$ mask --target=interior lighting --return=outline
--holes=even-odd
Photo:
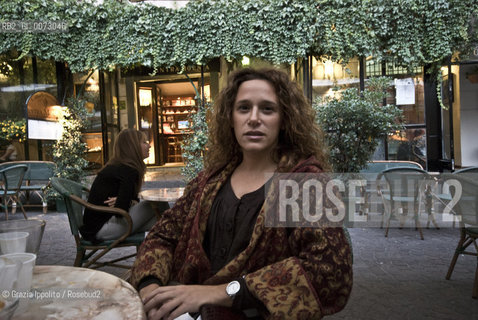
[[[327,59],[324,63],[324,70],[325,78],[331,80],[334,78],[334,65],[332,61],[328,60]]]
[[[149,90],[144,90],[140,89],[139,92],[140,107],[141,106],[149,106],[152,104],[152,100],[151,93]]]
[[[92,78],[89,78],[88,81],[88,86],[89,84],[88,89],[90,91],[99,91],[99,89],[98,82]]]
[[[48,119],[58,119],[56,120],[61,119],[66,112],[67,107],[56,105],[52,105],[54,106],[50,106],[47,110],[48,110]]]

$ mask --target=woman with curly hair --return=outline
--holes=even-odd
[[[265,187],[272,173],[301,173],[316,174],[328,169],[321,133],[314,120],[314,113],[299,87],[289,79],[288,75],[276,69],[243,69],[232,74],[226,87],[216,100],[215,109],[204,170],[187,186],[183,197],[179,199],[174,207],[167,211],[153,228],[140,248],[132,272],[131,283],[138,288],[149,319],[173,319],[182,315],[200,312],[204,315],[211,306],[229,310],[237,315],[258,319],[264,318],[285,319],[315,319],[341,310],[345,305],[351,290],[352,282],[351,248],[342,228],[326,227],[319,228],[303,227],[286,228],[280,227],[271,228],[265,225],[267,194]]]

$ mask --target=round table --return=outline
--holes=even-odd
[[[184,187],[175,187],[171,188],[164,188],[150,189],[144,190],[140,192],[140,198],[150,201],[161,202],[174,202],[182,196],[184,192]]]
[[[29,298],[22,298],[20,301],[24,304],[23,308],[18,308],[13,316],[13,320],[67,319],[71,320],[76,319],[80,320],[87,319],[146,319],[142,302],[136,290],[127,282],[113,275],[97,270],[64,266],[36,266],[33,271],[32,287]]]
[[[175,187],[171,188],[164,188],[150,189],[144,190],[139,193],[139,197],[144,200],[152,202],[152,206],[155,210],[158,217],[158,219],[162,212],[170,208],[169,203],[173,203],[183,195],[184,191],[184,187]]]

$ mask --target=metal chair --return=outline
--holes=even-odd
[[[460,238],[446,276],[446,279],[449,280],[457,260],[460,254],[472,255],[478,257],[478,245],[477,241],[478,237],[478,171],[469,170],[463,172],[444,175],[445,180],[454,180],[458,183],[454,183],[450,186],[453,201],[457,201],[453,208],[459,218],[460,228]],[[478,300],[478,260],[477,260],[472,297]]]
[[[93,205],[82,198],[89,192],[88,188],[76,182],[67,179],[54,177],[51,180],[52,187],[59,192],[65,201],[70,227],[72,233],[75,239],[77,249],[77,253],[74,266],[78,267],[97,268],[105,266],[110,266],[128,269],[132,266],[116,263],[119,261],[125,260],[135,256],[137,254],[132,254],[111,260],[102,262],[97,261],[111,250],[116,248],[134,246],[137,250],[144,239],[144,233],[131,234],[132,226],[132,220],[128,213],[123,209],[104,206]],[[126,221],[128,225],[128,231],[119,238],[115,240],[100,241],[94,243],[83,239],[78,229],[83,225],[83,208],[88,208],[97,211],[99,215],[103,212],[122,216]]]
[[[410,211],[413,211],[413,215],[415,222],[415,227],[419,231],[421,239],[424,239],[419,220],[419,216],[425,201],[430,198],[429,194],[431,189],[431,185],[436,181],[425,171],[419,168],[405,167],[397,167],[382,171],[377,177],[377,187],[384,203],[385,212],[389,214],[386,223],[385,237],[387,237],[392,217],[396,215],[400,215],[400,227],[403,227],[406,217]],[[439,228],[432,213],[431,206],[427,205],[428,220],[432,220],[436,227]],[[385,176],[386,185],[386,189],[382,189],[382,185],[380,181]],[[381,228],[383,224],[385,214],[382,218]],[[406,208],[404,205],[406,202]]]
[[[446,208],[451,201],[452,200],[452,196],[449,189],[447,183],[443,184],[443,189],[441,193],[437,192],[433,192],[432,194],[433,198],[443,205]],[[474,167],[470,167],[454,171],[452,174],[453,176],[458,175],[466,175],[470,177],[474,177],[478,180],[478,166],[472,166]],[[453,219],[453,228],[455,227],[456,219]],[[447,172],[447,174],[441,177],[446,177],[450,178],[450,176]],[[456,213],[452,211],[452,213]]]
[[[13,165],[0,170],[0,175],[2,179],[2,186],[1,193],[2,201],[1,206],[5,209],[6,219],[8,221],[8,205],[11,200],[12,203],[12,214],[14,213],[13,206],[19,205],[23,213],[25,219],[28,219],[24,208],[18,196],[22,185],[24,175],[28,168],[28,165]]]
[[[364,202],[360,208],[360,213],[363,214],[368,215],[371,205],[372,197],[376,194],[377,190],[377,175],[384,170],[396,167],[409,167],[423,169],[423,168],[419,163],[411,161],[399,160],[375,160],[367,162],[367,166],[360,170],[360,175],[367,181],[367,185],[360,190],[361,195],[364,199]]]

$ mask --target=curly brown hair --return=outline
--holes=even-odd
[[[282,115],[282,128],[279,134],[279,142],[271,157],[278,163],[278,172],[285,172],[294,167],[298,162],[311,156],[315,156],[324,169],[329,169],[326,153],[326,149],[322,132],[315,121],[315,112],[305,97],[301,88],[285,73],[277,69],[270,68],[262,69],[255,69],[247,68],[236,71],[230,75],[227,87],[223,89],[216,100],[205,161],[206,170],[212,170],[222,167],[234,159],[242,157],[241,149],[235,137],[232,125],[232,113],[235,100],[240,86],[243,82],[251,80],[264,80],[270,83],[274,89],[279,101],[279,105]]]

